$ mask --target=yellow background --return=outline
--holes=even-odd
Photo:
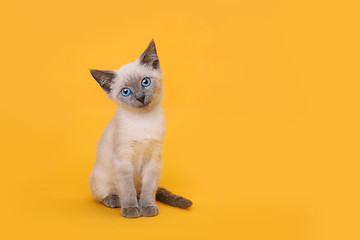
[[[0,12],[1,36],[0,42],[1,54],[1,177],[0,239],[209,239],[360,239],[359,228],[359,134],[359,7],[356,1],[153,1],[35,1],[3,1]],[[163,105],[166,111],[167,131],[163,154],[164,163],[161,185],[193,200],[194,204],[190,210],[177,209],[159,203],[160,215],[153,218],[126,219],[120,216],[119,209],[108,209],[93,201],[88,188],[88,176],[94,163],[96,143],[103,129],[114,113],[115,106],[91,77],[87,69],[116,69],[139,56],[153,37],[156,42],[163,72],[166,93]]]

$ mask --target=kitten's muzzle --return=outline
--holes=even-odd
[[[146,95],[142,95],[141,97],[136,98],[137,100],[138,101],[142,103],[143,104],[144,104],[145,96]]]

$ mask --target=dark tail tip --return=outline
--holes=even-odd
[[[192,206],[192,201],[190,201],[190,200],[178,195],[176,195],[167,190],[167,189],[159,187],[156,193],[156,200],[157,200],[164,203],[169,205],[172,206],[185,209],[186,208],[188,208]]]

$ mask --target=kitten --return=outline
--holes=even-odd
[[[181,208],[188,208],[193,204],[190,200],[174,194],[163,188],[157,187],[162,163],[161,154],[165,130],[165,121],[161,101],[163,96],[162,77],[160,66],[155,44],[153,39],[146,49],[136,61],[129,63],[114,71],[89,70],[93,77],[112,100],[118,105],[115,115],[105,129],[98,143],[96,161],[89,180],[91,191],[97,201],[111,208],[121,207],[122,216],[132,218],[143,216],[157,216],[158,208],[155,203],[155,199],[169,205]]]

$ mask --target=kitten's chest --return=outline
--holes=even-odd
[[[134,142],[146,142],[149,140],[163,141],[165,130],[165,122],[164,115],[162,109],[157,109],[154,111],[145,113],[141,112],[124,112],[119,114],[117,124],[117,128],[118,132],[117,137],[119,142],[125,143]]]

